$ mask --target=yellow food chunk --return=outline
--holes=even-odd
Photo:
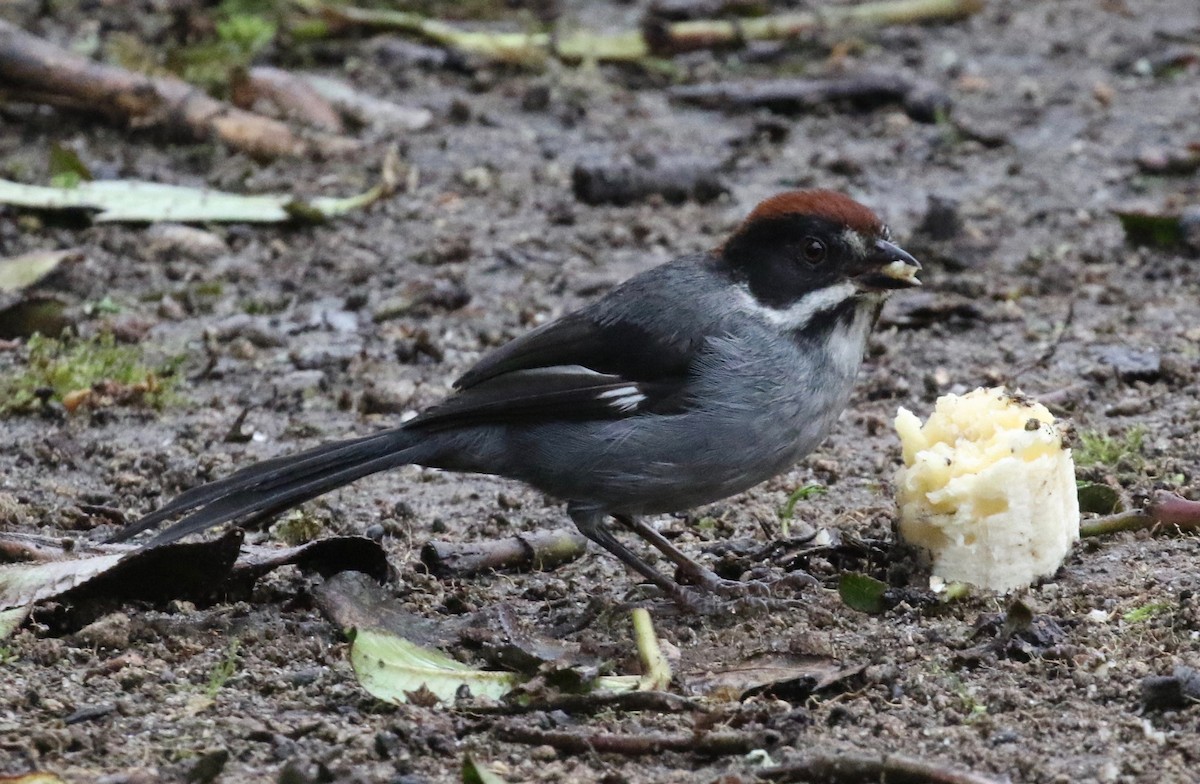
[[[934,412],[924,424],[911,412],[901,407],[894,423],[902,444],[904,465],[895,476],[902,538],[930,553],[933,576],[948,582],[964,582],[992,590],[1007,591],[1025,586],[1056,571],[1079,536],[1079,516],[1073,462],[1049,410],[1027,398],[1001,388],[977,389],[962,396],[946,395],[937,400]]]

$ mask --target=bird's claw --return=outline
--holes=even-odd
[[[741,581],[718,578],[700,586],[705,590],[718,596],[735,599],[755,597],[766,598],[778,597],[781,592],[797,592],[805,587],[819,585],[818,581],[809,574],[798,572],[772,581],[756,580]]]
[[[795,573],[773,581],[750,580],[746,581],[728,580],[714,575],[693,587],[678,586],[677,590],[671,592],[673,601],[685,611],[707,616],[752,614],[764,612],[788,610],[803,606],[804,602],[795,598],[783,598],[780,593],[796,592],[804,587],[818,584],[815,578],[803,573]],[[791,589],[786,592],[779,589]]]

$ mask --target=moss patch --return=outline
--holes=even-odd
[[[48,402],[60,402],[70,410],[86,405],[143,404],[160,408],[168,402],[177,380],[175,372],[183,357],[175,358],[157,367],[147,364],[139,347],[117,344],[110,333],[88,339],[55,339],[36,335],[29,340],[25,364],[0,378],[0,416],[31,412]]]

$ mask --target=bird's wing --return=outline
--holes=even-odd
[[[409,427],[440,427],[487,422],[616,419],[644,412],[673,413],[683,410],[687,403],[684,390],[701,342],[653,334],[649,329],[627,320],[612,320],[602,323],[584,310],[539,328],[492,352],[456,382],[458,392],[410,421]]]
[[[601,318],[596,313],[597,308],[588,308],[544,325],[504,345],[487,355],[454,383],[459,390],[469,389],[487,380],[512,371],[564,366],[581,366],[600,373],[615,375],[634,381],[684,376],[690,368],[700,341],[675,335],[667,335],[628,318]]]

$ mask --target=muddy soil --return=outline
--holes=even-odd
[[[897,107],[788,115],[696,109],[667,100],[668,77],[610,67],[455,70],[402,63],[381,39],[328,42],[308,65],[399,102],[433,109],[434,126],[399,140],[416,186],[348,218],[310,227],[210,226],[226,246],[209,256],[149,241],[145,227],[96,225],[0,211],[0,257],[40,248],[79,248],[85,256],[53,284],[73,305],[110,301],[79,322],[84,334],[112,328],[156,358],[185,355],[179,394],[160,411],[122,406],[77,415],[13,416],[0,422],[0,491],[7,496],[2,529],[98,539],[114,529],[96,506],[137,517],[182,490],[260,459],[381,427],[436,400],[483,351],[585,302],[624,278],[680,254],[714,246],[758,200],[789,186],[845,189],[885,215],[900,243],[925,260],[925,289],[889,302],[851,405],[826,443],[791,472],[721,504],[657,521],[668,538],[710,564],[723,540],[760,545],[779,535],[779,509],[793,488],[815,483],[828,489],[798,504],[792,534],[828,526],[855,537],[892,542],[895,510],[889,486],[900,452],[889,423],[900,405],[926,415],[939,394],[1004,382],[1046,399],[1079,430],[1117,437],[1142,428],[1142,454],[1086,470],[1140,498],[1161,487],[1200,499],[1200,265],[1182,250],[1130,247],[1110,209],[1130,201],[1196,203],[1197,177],[1144,175],[1135,161],[1142,148],[1200,142],[1200,80],[1194,64],[1158,73],[1145,66],[1170,47],[1200,47],[1200,8],[1194,0],[1025,2],[994,0],[967,22],[820,38],[775,60],[705,53],[677,57],[675,79],[694,82],[880,68],[929,80],[952,96],[954,122],[917,123]],[[1200,708],[1143,705],[1142,679],[1200,663],[1199,540],[1193,535],[1120,533],[1080,544],[1057,575],[1022,594],[1046,634],[981,653],[1007,603],[989,595],[931,607],[915,597],[873,617],[845,607],[834,588],[840,563],[812,558],[807,566],[822,582],[794,609],[740,617],[690,618],[657,605],[654,620],[680,674],[723,668],[767,652],[863,669],[815,695],[784,691],[715,703],[708,715],[646,711],[479,716],[442,707],[386,706],[361,691],[346,660],[346,640],[313,606],[314,577],[284,568],[237,602],[124,605],[83,631],[30,625],[6,644],[0,690],[0,774],[49,769],[75,781],[205,780],[199,761],[216,762],[223,781],[456,781],[467,750],[512,781],[754,781],[763,757],[722,752],[698,734],[692,748],[640,756],[505,741],[515,730],[605,734],[741,732],[781,765],[813,753],[893,751],[1017,782],[1200,782]],[[643,595],[634,578],[598,550],[553,571],[438,580],[424,573],[416,554],[429,538],[473,541],[564,524],[562,505],[510,482],[409,468],[367,479],[309,505],[327,532],[380,535],[398,574],[390,589],[407,609],[441,619],[507,603],[519,618],[611,656],[624,671],[634,665],[626,604]],[[353,193],[371,184],[386,146],[350,161],[254,161],[211,144],[189,144],[110,126],[83,115],[0,104],[0,172],[6,178],[44,183],[50,145],[71,146],[97,175],[307,195]],[[726,162],[727,195],[708,203],[586,206],[572,196],[571,171],[583,159],[685,154]],[[169,4],[5,3],[0,14],[61,44],[124,33],[162,35]],[[604,28],[637,22],[642,4],[564,3],[564,17]],[[946,239],[931,239],[927,216],[948,202],[961,226]],[[20,372],[24,354],[19,345],[5,345],[0,373]],[[225,438],[243,410],[249,441]],[[851,564],[886,577],[887,561]],[[211,688],[225,661],[236,662],[229,679]]]

